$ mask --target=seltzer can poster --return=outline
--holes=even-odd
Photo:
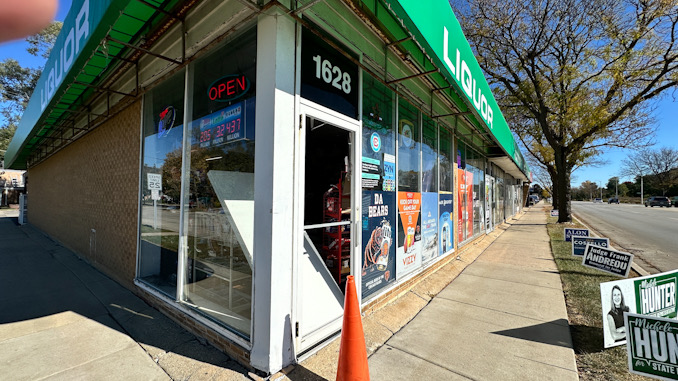
[[[395,208],[395,192],[369,191],[363,190],[362,203],[363,207],[362,230],[363,253],[362,260],[362,295],[363,299],[376,292],[395,280],[395,219],[396,215]]]
[[[627,356],[629,372],[662,380],[678,380],[678,320],[628,313],[624,313],[625,326],[628,331]]]
[[[440,193],[439,195],[439,212],[440,214],[438,227],[439,231],[439,257],[453,251],[454,247],[453,216],[453,193]]]
[[[575,237],[588,237],[590,234],[588,229],[570,228],[564,228],[564,234],[565,242],[571,242],[572,238]]]
[[[572,236],[572,255],[577,256],[583,256],[585,249],[588,244],[605,248],[609,248],[609,238],[590,237],[586,237]]]
[[[603,271],[608,273],[627,278],[630,270],[632,261],[634,256],[631,254],[597,246],[588,244],[585,249],[582,259],[582,265]]]
[[[398,245],[396,251],[396,279],[408,274],[420,268],[422,264],[421,249],[421,193],[417,192],[398,192],[399,227],[398,236]]]
[[[608,348],[626,343],[626,331],[623,321],[623,312],[673,319],[677,318],[678,308],[676,303],[678,284],[678,270],[647,276],[602,283],[600,284],[604,339],[604,347]]]
[[[422,195],[422,216],[421,220],[422,226],[421,230],[422,236],[422,262],[425,263],[438,257],[438,241],[439,241],[437,225],[438,217],[438,193],[424,192]]]

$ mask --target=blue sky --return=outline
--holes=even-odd
[[[678,88],[673,91],[669,91],[664,94],[663,98],[659,101],[655,116],[657,123],[657,131],[654,140],[656,144],[653,148],[670,147],[678,150]],[[611,149],[599,158],[605,160],[607,164],[597,167],[582,167],[573,172],[571,182],[572,187],[579,186],[583,182],[588,180],[604,187],[610,178],[616,176],[620,177],[620,181],[634,181],[629,177],[625,177],[621,176],[620,172],[622,168],[622,160],[635,152],[627,149]]]
[[[655,139],[657,148],[665,146],[678,148],[678,101],[678,89],[673,93],[669,91],[659,103],[656,114],[658,130]],[[573,172],[571,186],[578,186],[583,182],[587,180],[598,183],[606,184],[608,179],[614,176],[619,176],[623,159],[633,152],[629,150],[611,149],[601,157],[608,163],[597,167],[583,167]],[[12,57],[25,66],[37,67],[42,65],[45,61],[40,57],[34,57],[26,52],[27,45],[24,40],[0,43],[0,60]],[[72,0],[59,0],[59,6],[56,19],[62,21],[66,16],[71,5]],[[622,178],[622,181],[631,179]]]

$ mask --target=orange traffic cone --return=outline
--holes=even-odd
[[[357,296],[355,284],[353,276],[347,276],[344,310],[344,314],[342,330],[337,375],[336,381],[357,381],[362,380],[369,381],[369,372],[366,347],[361,318],[361,314]]]

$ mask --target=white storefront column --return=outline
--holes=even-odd
[[[293,229],[294,150],[295,132],[295,23],[293,19],[281,12],[277,6],[258,16],[257,59],[255,178],[254,250],[253,321],[251,363],[255,368],[270,373],[276,372],[294,361],[293,330],[291,319],[292,301]]]

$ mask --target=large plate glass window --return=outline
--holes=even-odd
[[[422,142],[421,146],[422,152],[422,200],[421,215],[422,262],[425,263],[438,257],[438,247],[439,233],[437,228],[438,223],[438,127],[436,123],[426,115],[422,115]]]
[[[364,299],[382,289],[395,280],[395,238],[396,204],[395,161],[396,135],[393,122],[394,102],[394,95],[392,91],[364,71],[363,75],[362,150],[361,174],[362,196],[362,234],[363,254],[361,270],[362,274],[362,295]]]
[[[396,278],[400,278],[420,268],[422,264],[421,247],[421,182],[420,178],[421,170],[421,139],[419,115],[418,110],[402,98],[399,98],[398,111],[398,210],[398,246],[396,252]]]
[[[453,223],[454,213],[453,192],[454,178],[453,174],[455,169],[454,162],[452,133],[448,129],[441,126],[440,130],[439,159],[439,189],[439,220],[438,227],[439,235],[438,242],[440,256],[451,252],[454,248],[454,238]]]
[[[180,235],[179,228],[180,215],[179,210],[181,191],[182,145],[183,135],[184,76],[183,70],[147,93],[144,98],[142,137],[140,224],[139,259],[138,274],[139,279],[172,297],[176,297],[178,248]]]
[[[185,225],[187,240],[185,279],[182,301],[247,338],[251,332],[253,219],[254,211],[255,110],[256,34],[252,29],[224,47],[197,61],[193,67],[192,108],[190,112],[190,152],[186,158],[190,163],[188,192],[185,196]]]

